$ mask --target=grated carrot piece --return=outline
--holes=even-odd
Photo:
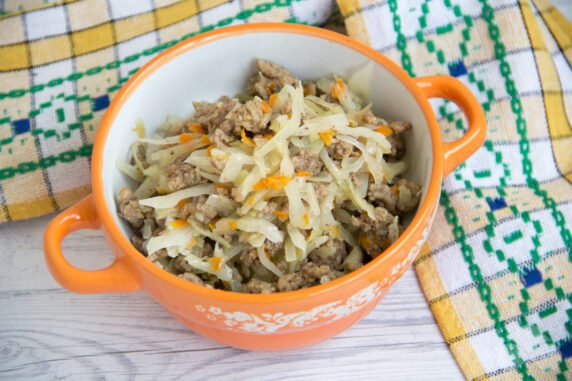
[[[389,127],[385,125],[380,125],[374,130],[377,132],[387,137],[391,136],[393,134],[393,130]]]
[[[398,193],[399,195],[399,187],[396,185],[395,185],[391,187],[391,191],[392,193],[397,195]]]
[[[336,99],[339,99],[344,95],[345,91],[345,86],[342,80],[341,79],[337,79],[331,90],[331,96]]]
[[[281,191],[283,187],[287,185],[291,178],[290,176],[269,176],[266,178],[261,180],[254,184],[253,189],[256,190],[260,190],[271,189],[277,192]]]
[[[184,134],[179,135],[179,141],[182,143],[186,143],[192,140],[193,140],[193,138],[191,134],[187,133],[182,133]]]
[[[264,134],[263,137],[264,138],[269,140],[273,138],[274,136],[274,134],[270,133],[266,133],[268,134]]]
[[[275,81],[271,81],[267,86],[266,89],[268,93],[274,93],[275,88],[276,90],[277,85]]]
[[[250,196],[246,201],[246,203],[250,206],[254,205],[255,201],[255,198],[252,196]]]
[[[332,144],[333,136],[334,134],[332,129],[325,131],[317,133],[327,146],[328,146]]]
[[[210,157],[212,156],[212,150],[214,147],[214,145],[210,145],[207,150],[207,156]]]
[[[279,211],[275,211],[274,213],[280,220],[284,221],[288,220],[289,216],[287,212],[278,210]]]
[[[208,228],[209,227],[211,231],[214,231],[216,227],[215,223],[212,223],[212,222],[208,224]]]
[[[197,239],[195,238],[193,238],[188,242],[187,247],[188,249],[192,249],[197,243]]]
[[[187,199],[183,199],[179,201],[176,205],[177,208],[180,208],[187,204]]]
[[[256,145],[252,138],[248,137],[244,129],[242,129],[241,132],[241,141],[245,144],[252,147],[255,147]]]
[[[228,220],[228,225],[230,229],[235,230],[238,228],[237,222],[232,220],[230,220],[229,222]]]
[[[263,113],[267,113],[271,111],[272,107],[270,106],[268,102],[264,101],[263,100],[260,104],[260,107]]]
[[[309,225],[310,221],[309,216],[307,213],[304,213],[302,217],[303,217],[304,223],[305,225]]]
[[[296,172],[296,176],[301,177],[309,177],[313,175],[312,172],[300,170]]]
[[[206,135],[202,135],[201,138],[201,143],[206,144],[212,144],[212,143],[208,136]]]
[[[221,269],[223,260],[222,258],[215,256],[214,256],[209,259],[209,260],[211,267],[213,271],[218,271]]]
[[[173,228],[182,228],[187,226],[190,224],[185,220],[178,219],[170,222],[170,226]]]
[[[216,190],[220,189],[224,189],[228,191],[230,191],[232,189],[232,185],[228,184],[220,183],[215,183],[215,188]]]
[[[339,238],[340,236],[340,232],[338,227],[336,226],[332,226],[329,228],[331,236],[335,238]]]
[[[205,132],[202,126],[198,123],[192,123],[188,128],[191,132],[200,133],[204,134]]]
[[[270,95],[268,102],[271,108],[272,107],[273,107],[279,95],[278,93],[274,93]]]
[[[362,232],[359,237],[359,241],[361,246],[366,250],[371,249],[369,248],[373,247],[373,244],[369,238],[366,234]]]

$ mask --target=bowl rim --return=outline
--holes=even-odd
[[[420,235],[426,224],[432,222],[443,176],[443,150],[439,126],[427,98],[411,77],[395,63],[381,53],[366,45],[347,36],[328,30],[300,24],[278,23],[257,23],[226,27],[201,34],[177,44],[157,55],[136,72],[120,90],[105,113],[95,138],[92,157],[91,176],[94,201],[100,219],[109,239],[113,240],[126,255],[146,272],[182,290],[215,300],[246,304],[275,304],[320,296],[360,279],[376,277],[375,273],[391,258],[401,255],[403,260],[417,242],[412,241],[412,237]],[[117,115],[123,105],[135,90],[140,85],[159,68],[180,55],[208,43],[222,39],[252,33],[281,33],[301,35],[321,39],[347,47],[361,54],[374,63],[383,67],[399,80],[413,97],[422,111],[429,129],[433,159],[429,184],[425,198],[408,226],[394,243],[387,248],[385,252],[357,270],[326,283],[299,290],[266,294],[250,294],[224,290],[212,289],[189,282],[156,266],[145,258],[129,241],[122,233],[105,199],[103,176],[103,153],[107,137]]]

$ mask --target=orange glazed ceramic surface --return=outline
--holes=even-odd
[[[92,164],[93,194],[53,219],[46,229],[44,241],[46,261],[53,275],[64,288],[81,293],[145,291],[182,323],[200,334],[231,346],[254,350],[281,350],[304,346],[332,337],[358,321],[377,305],[388,289],[409,267],[428,237],[437,207],[442,179],[483,144],[486,132],[484,116],[479,104],[466,87],[454,78],[441,76],[412,79],[393,62],[376,51],[345,36],[322,29],[292,24],[252,24],[225,28],[184,41],[156,57],[136,73],[117,95],[105,115],[95,141]],[[329,49],[348,52],[342,56],[336,53],[342,63],[350,56],[373,62],[378,72],[383,72],[387,78],[383,80],[407,101],[402,107],[418,113],[426,126],[414,133],[425,134],[423,139],[414,140],[414,144],[421,144],[430,156],[416,167],[425,173],[424,196],[417,212],[398,240],[381,255],[356,271],[325,284],[297,291],[271,294],[244,294],[205,288],[186,281],[156,267],[131,245],[116,215],[113,195],[112,167],[109,158],[121,142],[119,129],[128,129],[121,118],[136,118],[129,110],[146,109],[145,99],[159,103],[162,99],[154,99],[154,83],[162,84],[158,77],[168,78],[177,67],[176,62],[197,56],[204,61],[224,54],[218,47],[227,40],[234,46],[243,43],[246,57],[237,57],[237,61],[253,58],[268,51],[257,51],[252,38],[264,45],[266,40],[281,39],[273,54],[279,56],[293,50],[327,56]],[[112,265],[102,270],[88,271],[75,268],[66,261],[61,251],[61,242],[67,234],[82,228],[102,229],[116,258]],[[445,143],[441,141],[439,127],[428,101],[432,97],[446,98],[456,103],[464,112],[469,122],[468,132],[458,141]],[[182,66],[209,73],[208,64]],[[326,58],[308,56],[308,67],[313,62],[331,62]],[[333,70],[327,68],[320,69],[326,74]],[[388,110],[395,109],[395,105],[387,104]]]

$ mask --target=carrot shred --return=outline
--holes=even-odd
[[[184,134],[179,135],[179,141],[182,143],[186,143],[192,140],[193,140],[193,138],[191,134],[187,133],[182,133]]]
[[[279,94],[278,93],[274,93],[269,96],[268,104],[271,106],[269,107],[273,107],[278,98]]]
[[[189,131],[197,133],[202,133],[204,134],[205,132],[202,126],[198,123],[193,123],[188,127]]]
[[[220,183],[215,183],[215,188],[216,190],[220,189],[224,189],[228,191],[230,191],[232,189],[232,185],[228,184]]]
[[[232,220],[230,221],[228,221],[228,225],[230,229],[235,230],[238,228],[237,222]]]
[[[391,187],[391,192],[394,194],[399,194],[399,187],[396,185],[395,185]]]
[[[248,137],[244,129],[242,129],[241,132],[241,141],[245,144],[252,147],[255,147],[256,145],[252,138]]]
[[[333,136],[334,134],[332,129],[325,131],[317,133],[327,146],[328,146],[332,144]]]
[[[309,215],[306,213],[304,213],[302,217],[303,217],[304,223],[305,225],[309,225],[310,221]]]
[[[338,227],[336,226],[331,226],[329,229],[330,233],[333,238],[339,238],[340,236],[340,231]]]
[[[212,143],[208,136],[206,135],[202,135],[201,138],[201,143],[206,144],[212,144]]]
[[[272,108],[267,101],[263,101],[260,103],[260,107],[263,113],[268,113]]]
[[[188,226],[190,224],[185,220],[178,219],[170,222],[170,226],[174,228],[180,228]]]
[[[331,90],[331,96],[336,99],[339,99],[344,95],[345,91],[345,86],[342,80],[341,79],[337,79]]]
[[[274,93],[275,88],[276,90],[277,85],[275,81],[271,81],[267,86],[266,89],[268,93]]]
[[[271,189],[277,192],[281,191],[283,187],[287,185],[291,178],[290,176],[269,176],[261,180],[254,184],[253,189],[256,190],[260,190]]]
[[[366,250],[368,250],[373,247],[373,244],[366,234],[362,232],[359,237],[359,241],[361,246]]]
[[[288,220],[289,216],[289,214],[287,212],[278,210],[279,211],[275,211],[274,213],[280,220],[284,221]]]
[[[214,231],[216,227],[215,223],[209,223],[208,226],[212,232],[213,231]]]
[[[211,267],[213,271],[218,271],[221,269],[223,260],[222,258],[215,256],[214,256],[209,259],[211,266]]]
[[[255,201],[255,198],[252,196],[250,196],[246,201],[247,205],[251,206],[254,205]]]
[[[312,176],[312,172],[300,170],[296,172],[296,176],[301,177],[308,177]]]
[[[214,147],[214,145],[210,145],[207,150],[207,156],[210,157],[212,156],[212,150]]]
[[[266,133],[268,134],[264,134],[262,137],[269,140],[273,138],[274,136],[274,134],[270,133]]]
[[[188,249],[192,249],[197,243],[197,239],[195,238],[193,238],[188,242],[187,247]]]
[[[182,208],[185,204],[186,206],[187,200],[187,199],[183,199],[179,201],[176,205],[177,208]]]
[[[374,130],[377,132],[387,137],[391,136],[393,134],[393,130],[389,127],[385,125],[380,125]]]

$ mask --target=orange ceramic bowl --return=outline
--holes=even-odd
[[[325,30],[306,26],[285,24],[254,24],[230,27],[203,34],[172,47],[149,62],[132,77],[115,98],[106,113],[96,137],[92,162],[93,194],[53,219],[45,231],[45,257],[51,273],[63,287],[75,292],[84,293],[145,291],[182,323],[201,335],[232,346],[252,350],[280,350],[306,346],[334,336],[358,321],[377,305],[392,284],[406,271],[428,237],[438,202],[442,178],[478,149],[485,137],[485,119],[479,104],[466,87],[454,78],[441,76],[412,79],[392,61],[376,51],[345,36]],[[136,138],[131,128],[137,118],[142,118],[146,126],[157,127],[169,113],[185,116],[193,113],[192,100],[212,100],[223,94],[235,94],[243,87],[257,57],[272,60],[290,69],[300,78],[316,78],[334,72],[346,75],[365,65],[369,68],[369,79],[362,90],[369,95],[375,112],[387,118],[412,122],[414,128],[407,138],[409,177],[423,185],[423,196],[418,210],[398,240],[380,256],[358,270],[328,283],[303,290],[266,295],[256,295],[209,289],[190,283],[156,267],[130,244],[128,228],[116,213],[115,196],[120,188],[129,185],[116,169],[115,160],[127,158],[128,144]],[[86,271],[74,267],[65,260],[60,247],[63,238],[72,231],[83,228],[102,229],[116,258],[112,265],[102,270]],[[442,143],[436,118],[428,102],[431,97],[447,98],[460,106],[468,120],[468,132],[456,142]]]

